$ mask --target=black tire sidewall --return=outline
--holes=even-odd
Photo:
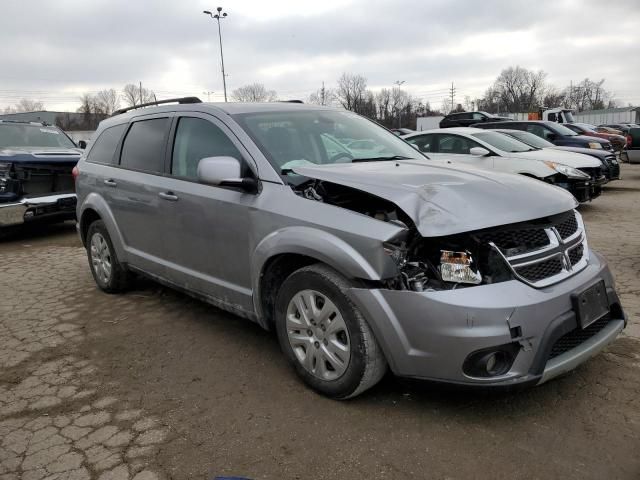
[[[341,290],[340,286],[333,282],[331,278],[318,272],[303,269],[295,272],[284,281],[277,295],[275,309],[275,320],[277,334],[281,349],[300,377],[312,388],[316,391],[332,398],[345,398],[352,394],[360,385],[366,369],[367,353],[361,323],[361,316],[357,311],[355,307]],[[286,314],[289,302],[293,296],[303,290],[315,290],[327,296],[338,308],[344,320],[348,330],[351,354],[348,366],[344,374],[336,380],[328,381],[320,379],[309,372],[300,364],[289,342],[286,325]]]

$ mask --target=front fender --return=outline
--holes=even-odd
[[[347,278],[357,278],[375,281],[394,276],[397,272],[395,264],[379,247],[381,241],[374,239],[370,240],[371,244],[367,250],[378,252],[370,261],[352,246],[342,239],[331,233],[316,228],[299,226],[282,228],[270,234],[260,241],[254,251],[251,262],[252,276],[252,284],[254,295],[253,301],[259,318],[262,314],[260,302],[260,278],[267,261],[272,257],[283,254],[298,254],[313,258],[333,268]]]
[[[101,196],[94,192],[87,195],[77,209],[77,216],[80,226],[81,232],[84,226],[82,223],[83,213],[89,209],[93,210],[98,214],[105,225],[118,258],[123,263],[127,263],[127,257],[124,245],[124,240],[111,211],[106,202]]]

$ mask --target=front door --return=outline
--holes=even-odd
[[[249,237],[251,233],[249,222],[249,211],[254,206],[257,195],[245,192],[239,189],[206,185],[198,183],[197,172],[198,163],[203,157],[230,156],[243,161],[246,176],[253,175],[254,170],[249,166],[249,156],[237,140],[231,140],[231,133],[225,125],[213,116],[200,113],[184,113],[178,117],[172,134],[170,167],[167,186],[174,198],[166,202],[171,214],[170,219],[165,226],[166,238],[167,275],[170,280],[180,286],[212,296],[226,303],[247,310],[252,310]]]

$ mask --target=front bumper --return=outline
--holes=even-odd
[[[22,198],[16,201],[8,203],[0,203],[0,227],[18,225],[28,222],[56,218],[75,218],[76,197],[76,193],[63,193],[31,198]]]
[[[444,291],[422,292],[385,290],[353,289],[349,291],[351,299],[363,312],[383,349],[393,372],[399,376],[478,386],[505,386],[542,383],[575,367],[597,353],[610,343],[625,326],[626,320],[616,293],[612,276],[603,258],[591,251],[588,267],[560,283],[537,289],[516,280],[494,284]],[[604,280],[611,311],[609,320],[605,327],[585,341],[550,359],[550,352],[560,338],[575,331],[580,332],[570,296],[598,280]],[[493,377],[473,377],[464,373],[463,365],[470,353],[507,344],[516,344],[519,350],[511,367],[505,374]]]

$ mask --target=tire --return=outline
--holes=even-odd
[[[131,274],[124,265],[120,263],[114,250],[113,245],[107,230],[102,220],[96,220],[89,226],[87,234],[86,247],[87,255],[91,272],[96,283],[100,289],[107,293],[116,293],[124,291],[130,286],[131,280]]]
[[[387,364],[382,351],[362,314],[343,292],[354,286],[344,277],[325,265],[317,264],[296,270],[282,284],[277,295],[275,309],[275,321],[277,334],[281,349],[303,381],[314,390],[328,397],[336,399],[346,399],[354,397],[375,385],[386,372]],[[311,308],[306,304],[315,304]]]

